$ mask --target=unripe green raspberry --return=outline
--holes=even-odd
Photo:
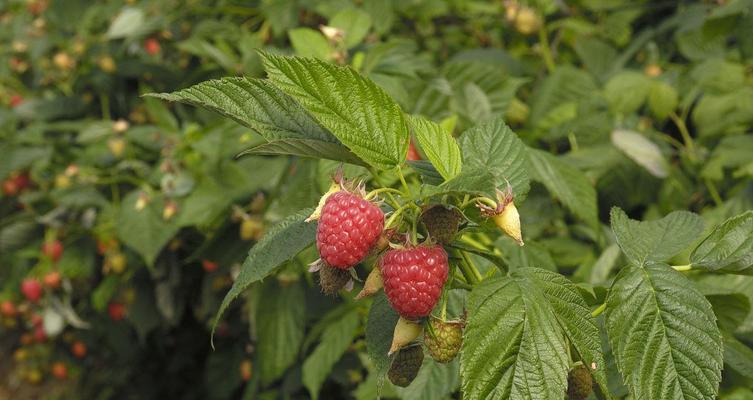
[[[442,363],[448,363],[454,359],[458,353],[462,344],[463,322],[459,321],[450,321],[444,322],[433,318],[430,322],[430,329],[425,330],[424,338],[424,342],[432,358],[436,361]]]
[[[426,228],[430,237],[440,244],[446,244],[451,243],[458,231],[459,225],[463,218],[461,213],[456,209],[447,207],[440,205],[434,205],[424,210],[421,215],[420,220]]]
[[[395,357],[387,375],[389,379],[395,386],[406,387],[415,379],[422,364],[424,356],[422,347],[418,345],[402,348]]]
[[[590,394],[592,392],[593,382],[591,374],[587,367],[581,364],[582,365],[575,366],[568,374],[568,383],[567,394],[569,400],[585,400]]]

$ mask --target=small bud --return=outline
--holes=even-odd
[[[163,219],[166,220],[170,220],[178,211],[178,207],[176,203],[174,201],[170,200],[165,205],[163,211]]]
[[[380,269],[376,265],[368,276],[362,289],[355,298],[357,300],[373,295],[383,287],[383,283]]]
[[[107,143],[108,148],[113,156],[119,159],[123,154],[125,150],[126,143],[124,139],[119,137],[109,139]]]
[[[141,211],[142,210],[147,206],[150,201],[150,200],[147,194],[143,192],[141,192],[136,202],[135,203],[135,207],[134,207],[137,211]]]
[[[321,25],[320,30],[328,40],[334,43],[340,42],[344,36],[344,31],[338,28],[329,26]]]
[[[304,221],[309,222],[314,221],[319,219],[321,215],[322,210],[325,204],[328,197],[333,194],[342,190],[341,184],[335,180],[332,184],[328,190],[320,199],[320,200],[314,212]]]
[[[406,319],[402,317],[400,317],[394,329],[393,339],[388,355],[391,355],[407,345],[419,337],[422,331],[422,326],[415,322]]]
[[[122,119],[116,120],[113,124],[112,128],[114,132],[119,134],[124,132],[129,128],[129,124],[126,120]]]
[[[522,235],[519,214],[514,202],[511,202],[505,206],[501,213],[494,216],[493,219],[496,225],[506,234],[516,241],[521,246],[525,245],[522,239]]]

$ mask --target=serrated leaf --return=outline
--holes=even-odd
[[[213,333],[222,315],[232,301],[242,293],[249,285],[262,279],[272,272],[277,267],[292,258],[315,241],[317,224],[303,221],[313,212],[313,208],[309,208],[287,217],[269,230],[260,241],[251,248],[238,276],[230,290],[225,296],[221,305],[216,315],[212,330]]]
[[[439,185],[443,183],[444,179],[435,168],[430,161],[426,160],[409,160],[405,162],[420,175],[423,183],[431,185]]]
[[[304,27],[300,27],[288,31],[288,36],[290,40],[291,44],[297,55],[308,57],[314,57],[322,59],[329,59],[333,52],[327,39],[322,33],[313,29]]]
[[[416,377],[407,388],[395,387],[396,391],[402,400],[434,400],[447,398],[455,391],[459,384],[459,363],[457,359],[448,364],[439,364],[428,356],[424,356],[424,361]]]
[[[484,281],[472,290],[468,304],[469,316],[461,354],[461,386],[465,399],[559,399],[563,397],[567,384],[566,379],[569,363],[565,338],[554,312],[541,288],[524,274],[517,270],[509,277],[493,278]]]
[[[369,356],[374,364],[375,369],[380,380],[389,368],[390,360],[387,355],[392,341],[394,329],[399,317],[397,313],[392,309],[386,296],[382,290],[374,298],[368,316],[365,331],[365,335],[367,350]]]
[[[330,25],[343,31],[343,38],[346,48],[351,48],[359,44],[366,36],[371,27],[371,17],[365,12],[355,8],[346,8],[335,15],[331,20]]]
[[[570,164],[563,161],[557,157],[541,150],[529,149],[528,153],[532,179],[540,182],[576,216],[593,227],[599,226],[596,192],[591,182],[585,174]]]
[[[445,180],[450,180],[460,173],[462,165],[460,150],[456,141],[452,135],[446,131],[438,124],[419,116],[409,116],[408,121],[423,151],[432,164]]]
[[[470,167],[466,165],[458,176],[452,179],[443,183],[439,186],[423,185],[422,190],[421,197],[425,199],[430,197],[439,196],[447,194],[458,194],[463,195],[468,194],[485,196],[493,199],[496,198],[496,189],[500,183],[494,175],[490,171],[476,167]]]
[[[310,356],[303,362],[302,376],[302,380],[305,386],[314,400],[318,399],[320,389],[335,364],[342,356],[350,345],[359,323],[359,316],[357,311],[354,307],[350,312],[333,322],[322,332],[321,341]]]
[[[669,164],[661,152],[660,148],[653,142],[639,133],[627,130],[618,129],[611,132],[611,140],[614,146],[620,150],[631,159],[651,173],[654,177],[665,178],[669,175]]]
[[[706,399],[715,398],[721,378],[722,360],[722,339],[711,306],[705,298],[683,275],[664,264],[650,264],[644,267],[630,266],[620,272],[610,290],[606,304],[606,327],[618,367],[633,397],[637,399]]]
[[[270,141],[248,149],[238,154],[237,157],[248,155],[291,155],[305,157],[320,158],[344,162],[352,164],[366,166],[367,164],[356,156],[342,144],[312,139],[285,138]]]
[[[259,307],[256,315],[257,327],[257,368],[262,384],[267,385],[281,376],[296,360],[298,352],[304,336],[306,305],[304,291],[300,281],[287,285],[281,285],[275,280],[270,280],[263,285],[260,298],[264,299],[263,306]]]
[[[611,226],[618,244],[629,260],[637,265],[643,265],[649,261],[665,261],[683,250],[695,241],[703,233],[703,220],[696,214],[685,211],[675,211],[658,220],[650,221],[638,221],[630,219],[625,212],[615,206],[610,213]]]
[[[731,218],[715,228],[693,251],[690,256],[691,264],[696,267],[713,271],[719,271],[753,275],[753,211],[749,211]]]
[[[285,138],[315,139],[328,142],[338,143],[337,139],[324,129],[294,100],[265,80],[235,77],[208,81],[171,93],[154,93],[145,95],[166,100],[188,104],[208,109],[216,112],[254,130],[268,141]]]
[[[648,94],[648,106],[651,111],[658,119],[663,120],[673,111],[677,108],[679,100],[677,90],[667,83],[660,81],[653,81]]]
[[[403,162],[407,153],[409,137],[407,126],[399,106],[380,88],[372,81],[360,75],[350,67],[340,67],[312,58],[278,56],[266,53],[261,53],[269,79],[280,89],[295,99],[307,110],[326,128],[359,157],[373,166],[381,168],[392,168]]]
[[[527,153],[525,145],[511,129],[506,125],[500,116],[490,121],[476,126],[464,132],[459,140],[464,162],[464,174],[466,169],[471,170],[486,171],[494,177],[497,185],[504,187],[509,183],[515,196],[525,196],[529,189],[529,179],[526,166]]]
[[[592,375],[604,394],[610,397],[607,385],[606,364],[602,352],[599,330],[589,308],[576,285],[560,274],[539,268],[525,268],[520,271],[531,279],[536,281],[539,287],[544,293],[551,306],[558,321],[572,345],[580,355],[585,365],[590,368],[595,365],[597,369],[591,369]]]

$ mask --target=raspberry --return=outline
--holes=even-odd
[[[347,269],[361,262],[368,254],[371,248],[377,243],[384,226],[384,214],[376,205],[352,193],[342,191],[329,195],[322,211],[317,230],[317,246],[322,260],[330,266],[341,269]]]
[[[463,323],[459,321],[451,321],[445,322],[438,320],[431,320],[430,327],[424,335],[424,342],[432,358],[436,361],[442,363],[448,363],[454,359],[461,347],[462,343]]]
[[[335,295],[340,290],[344,288],[351,280],[351,274],[346,270],[330,267],[327,265],[323,265],[319,271],[320,285],[323,293],[327,295]]]
[[[571,369],[568,375],[568,381],[567,394],[569,400],[584,400],[589,396],[592,391],[593,383],[592,377],[587,367],[583,365],[579,365]]]
[[[420,220],[426,228],[431,238],[442,244],[447,244],[451,242],[458,230],[458,227],[463,217],[458,210],[438,205],[427,208],[421,215]]]
[[[33,303],[38,302],[42,296],[42,287],[39,281],[33,278],[27,278],[22,281],[21,286],[21,291],[26,298]]]
[[[418,373],[422,364],[424,356],[422,347],[419,345],[403,348],[396,356],[387,374],[390,381],[395,385],[402,387],[407,387],[414,380]]]
[[[381,261],[381,267],[384,289],[392,307],[402,316],[408,319],[415,319],[429,315],[440,297],[443,287],[448,275],[448,259],[447,254],[441,246],[434,245],[428,246],[424,245],[412,248],[390,250],[383,257]]]

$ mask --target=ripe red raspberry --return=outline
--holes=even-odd
[[[22,281],[21,286],[21,291],[26,298],[33,303],[38,302],[42,296],[42,287],[39,281],[33,278],[27,278]]]
[[[383,257],[381,261],[381,267],[384,289],[392,307],[402,316],[408,319],[415,319],[429,315],[440,297],[443,287],[448,275],[448,259],[447,254],[441,246],[433,245],[431,246],[420,246],[412,248],[390,250]]]
[[[377,243],[384,226],[384,214],[376,205],[352,193],[341,191],[328,196],[322,211],[317,230],[317,246],[322,260],[330,266],[341,269],[347,269],[357,264],[367,256],[371,248]]]

